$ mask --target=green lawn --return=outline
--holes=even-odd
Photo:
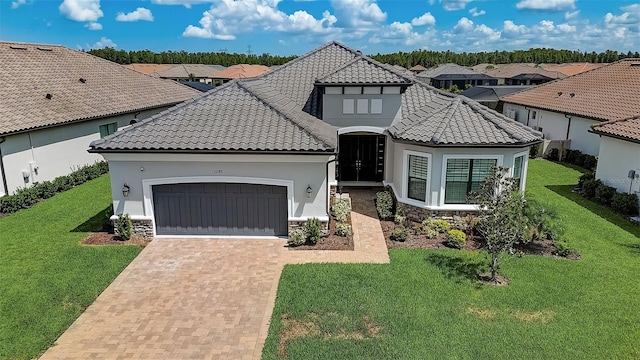
[[[530,161],[527,189],[537,200],[554,203],[567,222],[566,240],[582,254],[582,260],[576,261],[535,256],[503,257],[501,272],[511,280],[511,284],[503,287],[479,284],[472,277],[485,260],[484,254],[462,252],[451,250],[422,250],[400,249],[390,251],[391,265],[332,264],[286,265],[281,278],[269,333],[263,353],[263,359],[626,359],[640,359],[640,241],[637,230],[601,207],[586,203],[572,196],[567,185],[577,183],[578,171],[543,160]],[[604,219],[609,218],[625,227],[628,231]]]
[[[112,204],[108,176],[103,176],[69,191],[59,194],[28,209],[0,219],[0,359],[32,359],[48,348],[136,256],[140,252],[140,248],[129,246],[107,246],[103,247],[81,246],[78,242],[89,233],[83,231],[100,226],[101,218],[100,214]]]

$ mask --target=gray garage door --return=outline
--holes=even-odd
[[[157,234],[162,235],[239,235],[243,236],[270,235],[287,235],[287,198],[286,187],[269,185],[224,183],[196,183],[192,184],[174,184],[153,186],[153,200]]]

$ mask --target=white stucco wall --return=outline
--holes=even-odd
[[[596,178],[601,180],[607,185],[616,188],[619,192],[628,193],[630,190],[640,196],[640,178],[637,178],[632,181],[628,176],[629,170],[635,170],[640,176],[640,144],[630,142],[609,137],[603,136],[600,143],[600,149],[598,163],[596,173]]]
[[[291,184],[288,190],[289,206],[289,221],[304,220],[314,217],[324,221],[328,219],[326,208],[329,190],[327,185],[326,164],[332,157],[328,155],[275,155],[195,154],[104,154],[104,158],[109,161],[114,214],[128,213],[135,219],[153,219],[152,196],[150,184],[192,182],[239,182],[268,183],[285,186]],[[122,188],[125,183],[131,188],[128,197],[123,197]],[[307,185],[312,188],[312,198],[307,198]]]
[[[542,128],[545,140],[571,140],[571,149],[578,150],[591,155],[598,155],[600,141],[598,136],[588,132],[591,125],[599,122],[598,121],[577,116],[565,115],[566,114],[508,103],[504,103],[503,114],[510,116],[516,113],[516,120],[524,124],[534,128]],[[532,116],[535,110],[535,118]]]
[[[100,125],[117,122],[119,128],[129,125],[130,121],[134,119],[134,113],[122,115],[59,126],[6,136],[6,141],[0,145],[5,169],[5,173],[9,194],[20,188],[28,187],[37,182],[52,180],[56,177],[72,172],[75,168],[102,160],[101,156],[87,152],[90,143],[100,138],[99,129]],[[141,120],[168,108],[166,107],[143,111],[136,118]],[[28,171],[30,175],[26,182],[23,178],[22,170]],[[4,191],[0,181],[0,196]],[[38,171],[34,171],[32,163],[36,164]]]
[[[525,159],[523,176],[526,180],[526,173],[528,165],[528,147],[514,148],[482,148],[478,147],[460,148],[433,148],[401,143],[396,143],[393,147],[393,181],[386,181],[393,189],[399,201],[420,207],[436,210],[471,210],[476,206],[463,204],[449,205],[444,205],[444,188],[443,179],[446,166],[444,160],[448,157],[462,156],[466,158],[496,158],[498,166],[509,167],[512,175],[514,158],[523,154]],[[425,204],[406,197],[406,179],[407,165],[405,159],[407,151],[426,155],[430,155],[429,176],[429,187]]]

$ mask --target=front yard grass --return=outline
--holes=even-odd
[[[512,280],[508,286],[483,285],[474,276],[486,264],[485,253],[450,250],[396,249],[390,251],[391,265],[359,264],[314,264],[285,266],[280,282],[268,337],[263,352],[263,359],[601,359],[635,359],[640,358],[640,243],[633,226],[620,221],[621,227],[600,216],[602,210],[558,190],[577,183],[579,171],[543,160],[530,161],[527,189],[537,200],[554,204],[565,217],[567,231],[564,237],[583,257],[577,261],[530,255],[502,258],[500,272]]]
[[[78,242],[94,227],[100,227],[102,218],[99,214],[112,204],[108,175],[91,181],[39,203],[33,207],[0,219],[0,359],[33,359],[49,347],[135,257],[140,252],[140,248],[131,246],[81,246]]]

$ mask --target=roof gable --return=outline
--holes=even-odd
[[[408,86],[414,82],[406,77],[398,73],[393,69],[382,64],[374,60],[361,55],[350,62],[330,73],[316,80],[315,83],[319,85],[387,85],[401,85]]]
[[[175,104],[200,95],[198,91],[171,81],[154,78],[117,64],[83,52],[56,45],[47,45],[0,42],[0,59],[2,66],[0,73],[0,86],[2,90],[2,100],[0,106],[0,134],[5,134],[89,119],[115,115]]]

